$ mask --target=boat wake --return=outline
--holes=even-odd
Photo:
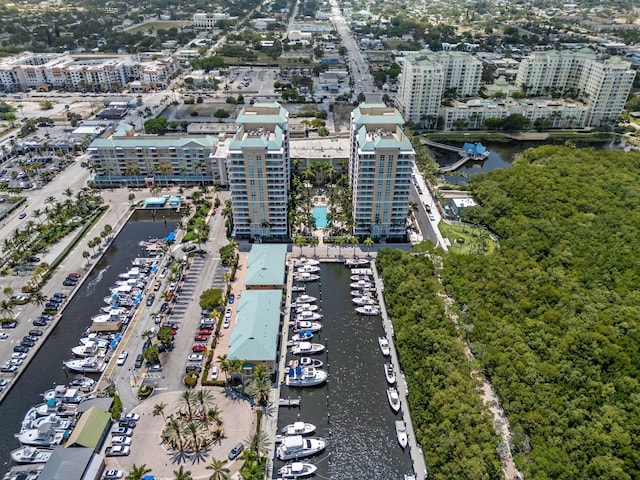
[[[88,284],[86,290],[86,296],[88,296],[94,293],[96,287],[101,280],[102,280],[104,273],[108,270],[109,266],[107,266],[99,272],[95,279],[91,280]]]

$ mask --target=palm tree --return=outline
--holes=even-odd
[[[180,406],[186,407],[189,421],[193,418],[193,404],[195,399],[194,396],[195,392],[191,390],[186,390],[181,393],[179,402],[178,402]]]
[[[345,241],[346,241],[344,237],[340,236],[341,237],[336,238],[335,243],[338,245],[339,249],[339,257],[341,257],[341,251],[342,247],[345,243]]]
[[[3,318],[9,318],[13,319],[14,306],[13,305],[10,301],[6,300],[2,300],[1,302],[0,300],[0,314],[1,314]]]
[[[212,457],[211,464],[206,467],[208,470],[212,470],[212,474],[209,478],[209,480],[230,480],[230,469],[226,468],[225,466],[227,462],[226,460],[219,460]]]
[[[145,340],[145,344],[150,344],[151,338],[153,338],[154,334],[155,333],[151,330],[145,330],[141,335],[144,340]]]
[[[200,389],[195,392],[195,399],[200,405],[200,412],[203,418],[206,417],[206,413],[210,407],[214,404],[214,399],[212,393],[208,390]]]
[[[47,301],[48,297],[45,295],[40,291],[35,291],[30,297],[30,302],[40,307],[42,307]]]
[[[184,427],[182,423],[179,419],[171,419],[167,424],[165,429],[162,434],[163,442],[167,443],[171,448],[177,448],[180,453],[184,452]]]
[[[154,405],[152,415],[155,416],[161,415],[164,421],[166,422],[165,413],[164,415],[164,410],[167,405],[163,402]]]
[[[179,466],[181,467],[177,470],[172,472],[175,478],[175,480],[192,480],[191,473],[190,471],[184,471],[184,466]]]
[[[315,258],[316,254],[316,247],[317,247],[319,243],[319,239],[315,236],[312,236],[311,239],[311,243],[313,247],[313,255]]]
[[[302,256],[302,249],[303,247],[306,243],[306,241],[304,237],[297,237],[295,241],[296,245],[300,248],[300,256]]]
[[[270,443],[268,435],[262,430],[258,430],[247,439],[244,441],[248,451],[254,452],[259,463],[261,456],[266,456],[269,452]]]
[[[371,246],[375,245],[374,244],[374,241],[369,237],[368,237],[364,240],[364,244],[368,249],[368,256],[370,256],[370,252]]]
[[[146,463],[138,467],[134,463],[130,472],[125,479],[130,480],[142,480],[146,474],[152,471],[152,470],[146,467]]]
[[[348,238],[349,243],[353,245],[353,255],[355,258],[356,254],[356,248],[358,244],[358,238],[354,236],[350,235]]]
[[[230,364],[226,354],[225,354],[217,356],[217,360],[220,365],[220,370],[224,373],[225,377],[225,385],[228,384],[228,378],[230,370]]]

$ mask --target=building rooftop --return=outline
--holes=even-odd
[[[66,446],[70,447],[73,446],[85,447],[95,449],[98,447],[106,429],[109,427],[111,420],[111,414],[99,408],[94,406],[90,408],[81,415],[73,431],[66,442]]]
[[[248,261],[248,267],[245,279],[245,284],[247,288],[265,286],[263,287],[281,288],[284,286],[285,278],[285,264],[287,249],[287,244],[254,244],[251,249]]]
[[[229,338],[228,359],[234,359],[244,360],[251,362],[274,361],[276,358],[280,319],[280,309],[282,298],[282,289],[274,290],[247,290],[243,292],[239,300],[237,310],[237,322]]]
[[[41,480],[79,480],[83,478],[88,466],[89,466],[94,452],[92,448],[56,448],[50,458],[45,465],[38,479]]]

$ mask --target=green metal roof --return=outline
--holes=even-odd
[[[244,108],[238,116],[235,123],[239,125],[246,123],[253,124],[264,124],[262,125],[278,124],[283,125],[287,120],[287,113],[286,109],[276,102],[260,102]],[[258,113],[251,113],[261,109],[277,109],[277,113],[268,113],[264,114]]]
[[[66,442],[66,446],[77,446],[91,448],[95,449],[98,445],[106,430],[110,424],[111,420],[111,414],[97,407],[93,407],[82,414],[73,431]]]
[[[382,103],[361,103],[353,112],[354,122],[358,127],[365,124],[373,125],[382,124],[380,125],[391,124],[402,126],[404,124],[404,120],[396,108],[388,107]],[[385,114],[377,114],[372,112],[373,109],[383,110]]]
[[[252,362],[271,361],[276,359],[280,320],[280,309],[283,290],[244,290],[239,300],[237,310],[237,320],[230,337],[228,349],[228,358]]]
[[[148,135],[118,136],[115,135],[108,138],[96,138],[89,146],[89,148],[115,148],[120,147],[124,148],[141,147],[156,147],[161,148],[174,147],[178,148],[189,147],[202,147],[211,149],[215,144],[215,138],[211,136],[200,136],[196,137],[182,136],[156,136]]]
[[[283,288],[285,280],[285,265],[287,249],[287,244],[254,244],[249,255],[247,272],[245,278],[245,286],[276,286],[276,288]]]

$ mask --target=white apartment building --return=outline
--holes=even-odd
[[[236,120],[238,128],[228,147],[227,156],[227,172],[231,196],[234,228],[233,235],[239,238],[250,238],[258,240],[271,240],[286,241],[289,236],[287,212],[290,175],[290,158],[288,113],[278,102],[272,103],[258,103],[244,108]]]
[[[387,107],[383,104],[371,104],[363,103],[351,113],[349,174],[352,192],[354,227],[353,234],[360,238],[370,237],[376,240],[403,239],[406,234],[406,226],[409,204],[409,195],[412,169],[415,161],[415,152],[410,141],[405,135],[402,129],[404,121],[397,109]]]
[[[530,99],[517,100],[511,99],[502,100],[496,99],[473,99],[466,102],[453,101],[451,106],[441,108],[441,114],[443,121],[443,130],[447,131],[459,129],[466,130],[485,129],[485,119],[504,119],[514,114],[520,114],[529,120],[532,127],[535,121],[540,119],[548,122],[548,128],[577,128],[584,127],[589,117],[589,107],[579,102],[563,100],[552,100]]]
[[[454,92],[457,97],[472,97],[478,95],[483,65],[480,61],[467,53],[458,51],[440,52],[423,51],[418,53],[409,55],[403,59],[403,68],[399,83],[399,91],[397,99],[399,108],[405,119],[415,123],[419,123],[431,117],[434,121],[438,114],[443,96],[448,92]]]
[[[114,131],[110,131],[102,137],[94,140],[89,146],[87,151],[94,166],[93,180],[98,188],[120,186],[176,185],[227,185],[225,162],[215,155],[216,142],[213,136],[202,136],[194,137],[176,136],[136,135],[132,126],[128,124],[122,124]]]
[[[586,126],[598,126],[605,122],[615,121],[619,118],[637,72],[631,69],[631,64],[619,57],[615,57],[599,60],[593,51],[586,48],[577,52],[561,51],[536,52],[522,60],[516,79],[516,84],[525,94],[534,96],[558,94],[580,99],[588,106],[590,111],[586,122]]]
[[[45,84],[61,89],[80,91],[93,90],[102,91],[119,90],[132,82],[141,82],[156,88],[165,88],[171,78],[175,77],[181,69],[179,59],[171,57],[149,61],[140,61],[137,56],[129,57],[114,56],[110,57],[88,55],[76,56],[64,54],[37,54],[27,53],[0,62],[0,89],[7,91],[20,91],[30,89]]]
[[[236,17],[231,17],[225,13],[197,13],[193,15],[193,26],[199,28],[206,28],[210,29],[215,27],[215,26],[218,21],[229,20],[233,20],[238,18]]]

